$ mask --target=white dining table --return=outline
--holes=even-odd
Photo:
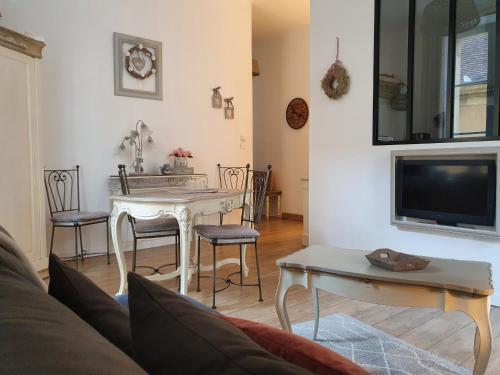
[[[185,295],[188,291],[188,287],[193,273],[198,272],[196,268],[197,261],[191,257],[191,244],[194,234],[193,227],[200,218],[218,213],[228,214],[234,209],[242,207],[244,191],[238,190],[207,189],[206,191],[201,190],[190,190],[186,188],[171,188],[171,189],[147,192],[133,193],[129,195],[115,195],[110,198],[112,202],[111,225],[111,233],[120,274],[120,285],[117,294],[124,294],[127,289],[127,266],[124,255],[123,220],[129,215],[139,220],[152,220],[169,216],[175,217],[179,221],[180,237],[180,265],[175,271],[164,274],[156,273],[146,277],[151,280],[158,281],[171,279],[180,276],[180,293]],[[236,258],[227,258],[216,263],[217,268],[230,263],[240,264],[240,260]],[[245,261],[246,248],[243,248],[243,268],[245,275],[248,275],[248,268]],[[200,265],[200,271],[211,270],[212,266]],[[198,241],[194,241],[196,247]],[[194,251],[195,257],[198,251]]]

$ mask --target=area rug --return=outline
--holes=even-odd
[[[344,314],[339,313],[321,318],[318,333],[318,343],[336,352],[354,362],[372,374],[381,375],[425,375],[429,374],[442,375],[470,375],[471,371],[456,365],[449,361],[427,352]],[[293,332],[299,335],[312,340],[314,325],[313,321],[308,321],[293,326]]]

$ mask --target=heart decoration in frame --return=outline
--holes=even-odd
[[[156,73],[156,57],[146,48],[141,44],[139,44],[129,49],[125,58],[125,66],[129,74],[138,79],[145,79]]]
[[[162,42],[135,36],[118,33],[113,33],[114,47],[114,77],[115,95],[149,99],[162,100],[163,96],[162,83]]]

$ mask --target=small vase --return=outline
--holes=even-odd
[[[184,157],[175,157],[174,164],[175,167],[178,168],[186,168],[188,165],[188,158]]]

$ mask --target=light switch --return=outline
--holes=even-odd
[[[244,135],[240,135],[240,149],[245,150],[246,148],[246,137]]]

